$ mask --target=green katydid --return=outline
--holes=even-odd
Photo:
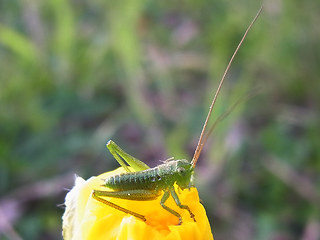
[[[262,9],[262,6],[246,30],[242,38],[232,56],[228,64],[217,89],[213,99],[203,127],[191,162],[184,160],[171,160],[152,168],[141,161],[131,156],[123,150],[111,140],[106,144],[110,152],[123,168],[127,172],[121,174],[112,176],[104,180],[103,186],[108,187],[114,191],[93,190],[92,197],[98,201],[125,213],[130,214],[146,222],[145,216],[129,210],[104,199],[103,197],[108,197],[132,200],[137,200],[146,201],[156,199],[162,195],[160,203],[163,208],[180,219],[178,224],[182,224],[182,218],[180,214],[172,209],[165,205],[167,199],[172,196],[177,206],[188,211],[192,219],[196,221],[195,216],[187,205],[183,205],[180,201],[178,195],[175,191],[174,184],[176,184],[182,189],[193,187],[193,175],[195,166],[205,143],[216,124],[214,125],[205,136],[205,131],[213,109],[226,75],[234,58],[252,26],[258,17]],[[222,120],[219,117],[217,121]]]

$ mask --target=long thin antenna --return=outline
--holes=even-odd
[[[204,137],[203,143],[199,151],[200,152],[201,152],[209,137],[212,133],[216,126],[223,120],[228,117],[229,114],[240,104],[249,99],[255,95],[256,95],[256,92],[252,93],[249,93],[243,97],[239,99],[225,112],[217,118],[213,124],[210,128],[206,135]]]
[[[255,22],[259,16],[262,10],[263,6],[262,5],[254,18],[246,30],[242,38],[232,56],[227,66],[221,79],[212,102],[210,106],[209,111],[202,129],[198,143],[191,162],[193,168],[195,167],[196,163],[198,160],[204,145],[205,141],[203,141],[204,133],[209,120],[212,113],[213,108],[219,94],[225,78],[233,61],[233,60],[242,44],[252,26]]]

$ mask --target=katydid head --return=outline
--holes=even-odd
[[[221,79],[218,87],[216,91],[213,99],[211,104],[204,124],[201,132],[199,140],[192,159],[191,164],[192,168],[195,168],[196,163],[198,160],[204,146],[208,138],[215,126],[215,124],[214,124],[206,135],[204,134],[209,120],[211,116],[213,108],[219,94],[225,78],[228,72],[232,62],[238,51],[243,42],[252,26],[259,16],[262,10],[263,6],[262,5],[256,15],[247,28],[242,38],[230,59],[228,64]]]
[[[190,188],[191,187],[193,183],[192,182],[193,177],[194,169],[190,163],[186,160],[179,160],[177,161],[176,176],[176,183],[182,190],[186,188]]]

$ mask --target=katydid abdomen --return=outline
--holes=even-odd
[[[182,218],[180,214],[164,204],[170,195],[171,195],[179,207],[185,209],[190,213],[190,217],[195,221],[194,215],[187,205],[182,205],[175,190],[174,184],[176,183],[181,189],[192,187],[192,177],[194,169],[191,163],[186,160],[176,160],[172,161],[169,161],[153,168],[150,168],[134,172],[128,172],[112,176],[104,180],[104,185],[113,191],[109,191],[93,190],[93,198],[105,204],[124,212],[136,216],[146,222],[146,218],[142,215],[121,207],[101,197],[107,197],[143,201],[153,200],[162,195],[160,202],[161,206],[172,214],[179,218],[179,224],[182,224]],[[140,161],[136,159],[126,153],[113,142],[111,141],[106,145],[117,160],[119,156],[124,156],[124,160],[131,164],[133,159],[138,166]],[[127,170],[131,170],[128,167]]]
[[[190,163],[186,160],[174,160],[157,166],[157,167],[147,169],[142,171],[136,172],[125,173],[109,177],[110,178],[105,179],[104,185],[116,191],[135,190],[139,189],[144,190],[152,190],[157,191],[166,190],[172,187],[182,173],[180,172],[188,170],[182,166],[186,166],[190,168]],[[186,180],[190,182],[190,178]]]

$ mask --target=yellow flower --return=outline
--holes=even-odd
[[[177,190],[181,203],[187,205],[195,215],[196,222],[191,219],[188,211],[179,208],[171,197],[166,201],[166,205],[181,214],[183,223],[178,225],[178,218],[161,207],[160,203],[161,195],[158,199],[150,201],[138,201],[110,198],[104,198],[120,206],[145,216],[147,220],[145,222],[133,216],[120,211],[104,204],[92,198],[92,189],[105,190],[111,191],[108,188],[101,186],[106,177],[124,172],[123,168],[118,168],[117,170],[105,173],[97,177],[92,177],[86,181],[80,177],[76,177],[75,185],[71,191],[67,194],[65,202],[66,208],[63,218],[63,236],[65,240],[93,240],[106,239],[125,240],[129,239],[133,240],[154,239],[199,239],[208,240],[213,239],[210,226],[204,208],[199,201],[198,193],[196,188],[186,189],[182,191]]]

